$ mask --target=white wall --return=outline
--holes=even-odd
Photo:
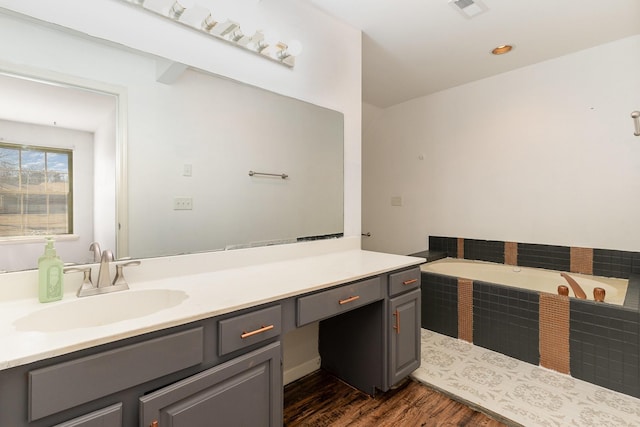
[[[343,232],[343,163],[342,118],[340,113],[215,76],[188,70],[169,86],[155,82],[152,73],[147,82],[129,88],[130,113],[129,152],[130,177],[129,181],[130,257],[144,257],[201,251],[283,240],[296,241],[296,238],[339,233]],[[174,197],[192,197],[193,211],[173,210]],[[287,173],[288,179],[247,176],[250,170],[271,173]],[[191,165],[192,176],[183,176],[184,165]]]
[[[116,173],[117,169],[116,148],[116,103],[114,99],[114,108],[94,133],[95,147],[93,160],[94,172],[93,182],[94,186],[93,213],[94,224],[93,235],[93,240],[99,242],[103,248],[116,248],[116,234],[114,230],[116,223],[116,196]],[[88,246],[82,249],[88,252]]]
[[[423,97],[382,110],[366,105],[363,134],[363,230],[373,234],[363,241],[363,248],[405,254],[425,249],[427,235],[435,235],[640,251],[640,234],[637,230],[640,211],[640,139],[634,136],[630,112],[640,108],[640,36],[635,36]],[[390,206],[391,196],[402,196],[403,207]]]

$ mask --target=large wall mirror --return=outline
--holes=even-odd
[[[89,245],[93,240],[116,252],[116,257],[149,257],[287,243],[310,239],[340,237],[343,232],[343,114],[163,60],[0,12],[0,33],[4,40],[22,40],[0,50],[0,86],[4,95],[0,100],[0,142],[20,146],[61,146],[73,150],[73,234],[57,241],[58,252],[65,262],[84,263],[92,261]],[[1,270],[12,271],[34,268],[42,251],[42,236],[36,233],[25,238],[0,236]],[[250,170],[274,175],[249,174]],[[0,209],[0,225],[6,215]]]

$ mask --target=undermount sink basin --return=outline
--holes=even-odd
[[[41,309],[16,320],[13,324],[17,331],[54,332],[106,325],[126,320],[143,317],[180,304],[189,297],[184,291],[176,290],[156,289],[135,291],[131,290],[79,298],[69,302],[64,301]]]

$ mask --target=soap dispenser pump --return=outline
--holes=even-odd
[[[52,238],[47,238],[46,242],[44,255],[40,257],[38,262],[39,278],[39,301],[43,303],[55,301],[62,299],[63,293],[63,263],[56,253],[54,246],[54,242]]]

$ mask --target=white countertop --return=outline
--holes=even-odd
[[[110,294],[77,298],[73,293],[67,293],[62,301],[40,304],[36,298],[23,298],[0,302],[0,369],[5,369],[138,335],[199,320],[345,283],[366,277],[420,264],[426,260],[420,258],[356,250],[345,250],[340,252],[200,273],[146,281],[138,275],[129,283],[130,289],[119,293],[145,292],[154,289],[182,290],[187,297],[178,305],[145,315],[100,326],[83,327],[83,316],[92,315],[75,308],[73,304],[89,298],[97,303],[101,298],[108,303]],[[76,327],[50,332],[43,332],[31,330],[17,330],[15,321],[42,310],[63,313],[65,322],[71,320]],[[52,329],[59,317],[51,315]],[[58,311],[55,307],[63,307]]]

